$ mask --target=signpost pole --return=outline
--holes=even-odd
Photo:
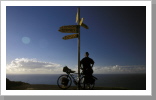
[[[78,17],[77,15],[78,19],[78,23],[79,27],[78,30],[79,32],[78,35],[79,33],[78,38],[78,79],[79,77],[78,85],[78,89],[80,89],[80,8],[78,8]]]
[[[84,28],[88,29],[88,27],[84,24],[82,23],[83,21],[83,17],[80,22],[80,7],[78,7],[77,12],[76,19],[77,25],[70,25],[59,27],[61,28],[57,31],[59,31],[63,33],[77,33],[79,34],[68,35],[63,37],[62,39],[66,40],[69,39],[78,38],[78,77],[79,81],[78,82],[77,89],[80,90],[80,75],[81,77],[80,72],[80,66],[81,68],[80,61],[80,26],[84,27]],[[84,26],[85,25],[85,28]]]

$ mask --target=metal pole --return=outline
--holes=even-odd
[[[80,21],[80,8],[78,8],[78,21],[79,29],[78,42],[78,77],[79,79],[78,84],[78,89],[80,89],[80,23],[79,25]]]

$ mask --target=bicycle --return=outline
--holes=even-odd
[[[67,73],[65,74],[60,76],[57,81],[57,84],[60,89],[64,89],[64,90],[69,88],[71,86],[72,82],[73,81],[75,85],[78,85],[79,79],[78,77],[76,80],[74,74],[70,74],[73,73],[78,74],[74,72],[76,71],[73,71],[66,66],[63,68],[63,72]],[[92,79],[93,79],[92,82],[87,81],[86,82],[85,75],[83,75],[82,71],[80,74],[80,89],[93,89],[95,84],[95,80],[97,80],[97,78],[93,76]]]

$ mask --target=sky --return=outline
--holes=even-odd
[[[7,6],[6,9],[6,70],[7,74],[54,74],[63,73],[62,71],[64,66],[67,66],[73,70],[77,71],[78,53],[78,42],[77,38],[66,40],[61,39],[67,35],[71,35],[76,33],[63,33],[58,31],[61,26],[72,25],[77,25],[76,20],[77,6]],[[122,6],[80,6],[80,18],[84,18],[83,23],[87,25],[90,29],[86,29],[82,27],[80,29],[80,58],[83,59],[85,52],[89,52],[89,57],[95,61],[94,68],[94,73],[103,73],[101,74],[110,73],[146,73],[146,6],[128,6],[130,7]]]

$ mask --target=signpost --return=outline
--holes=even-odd
[[[63,37],[62,39],[66,40],[69,39],[78,38],[78,76],[79,80],[78,85],[78,89],[80,89],[80,26],[84,27],[84,28],[88,29],[88,26],[83,23],[83,17],[80,22],[80,9],[79,7],[76,15],[76,19],[77,25],[73,25],[61,26],[59,30],[57,30],[63,33],[77,33],[79,34],[68,35]]]
[[[83,23],[84,18],[81,18],[80,23],[79,21],[79,25],[87,29],[89,29],[87,25]]]
[[[59,28],[71,29],[76,29],[80,26],[78,25],[66,25],[68,26],[63,26]]]
[[[79,33],[78,40],[78,79],[79,77],[78,85],[78,89],[80,89],[80,8],[78,8],[76,19],[77,19],[77,23],[79,26],[79,32],[78,35]]]
[[[76,25],[67,25],[69,26],[64,26],[60,27],[59,31],[63,33],[79,33],[78,27],[80,26]]]
[[[66,40],[69,39],[78,38],[78,34],[74,34],[72,35],[68,35],[63,37],[62,39]]]

